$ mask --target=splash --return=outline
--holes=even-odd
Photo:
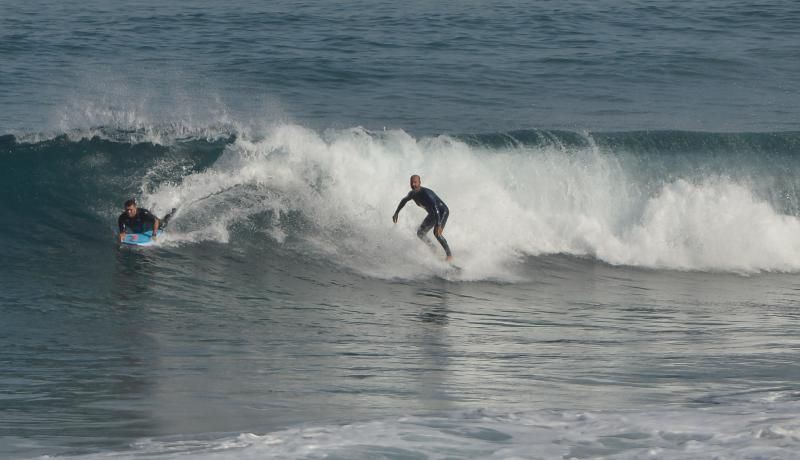
[[[348,269],[380,278],[410,278],[446,272],[443,256],[415,239],[415,230],[426,214],[412,205],[403,209],[397,226],[391,223],[391,214],[408,189],[408,176],[420,173],[424,185],[436,191],[451,208],[446,234],[462,271],[458,277],[465,280],[495,279],[513,281],[519,278],[518,266],[526,259],[551,253],[596,258],[607,263],[664,269],[748,272],[800,270],[800,220],[778,211],[768,196],[776,177],[754,169],[741,161],[722,167],[701,156],[688,160],[611,151],[587,134],[580,143],[511,143],[501,146],[471,143],[449,136],[416,138],[402,131],[371,132],[362,128],[316,132],[297,125],[279,125],[259,139],[237,138],[210,168],[158,188],[146,199],[167,209],[181,206],[185,221],[195,227],[194,241],[200,233],[221,241],[229,241],[229,229],[242,222],[261,222],[252,228],[253,232],[282,242],[299,240],[307,250]],[[658,174],[666,168],[670,175]]]

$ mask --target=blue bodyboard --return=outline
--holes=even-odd
[[[152,229],[142,233],[127,233],[123,241],[123,244],[141,246],[149,246],[155,244],[156,242],[152,240]],[[159,238],[163,236],[163,231],[159,229],[157,235]]]

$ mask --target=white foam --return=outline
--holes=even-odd
[[[402,131],[371,133],[361,128],[318,133],[292,124],[274,126],[260,138],[240,137],[209,170],[187,176],[178,184],[163,185],[146,198],[164,209],[182,205],[185,218],[221,229],[268,211],[280,216],[272,229],[254,229],[266,237],[285,238],[289,231],[287,212],[299,211],[307,223],[300,236],[318,252],[338,264],[380,278],[406,278],[441,273],[446,267],[440,247],[433,252],[415,238],[415,232],[425,213],[411,203],[401,213],[398,225],[392,225],[391,214],[408,189],[408,177],[415,173],[449,205],[450,217],[445,234],[462,270],[459,280],[495,279],[513,281],[520,279],[514,268],[526,257],[557,253],[594,256],[609,263],[668,269],[748,272],[800,270],[800,222],[796,217],[778,214],[769,203],[755,195],[749,185],[726,177],[699,176],[658,179],[633,177],[618,156],[606,154],[593,147],[569,151],[558,145],[545,148],[520,146],[492,150],[468,145],[446,136],[416,139]],[[223,241],[225,231],[216,231]]]
[[[795,458],[800,445],[800,421],[797,401],[771,405],[748,403],[709,408],[655,408],[644,411],[578,411],[548,410],[509,412],[483,410],[427,415],[411,415],[344,424],[311,424],[264,434],[245,433],[222,437],[147,439],[134,443],[128,451],[101,453],[80,458],[93,459],[116,458],[146,458],[247,459],[279,458],[288,459],[344,458],[474,458],[479,459],[584,458],[632,459],[647,458],[672,459],[715,458]]]

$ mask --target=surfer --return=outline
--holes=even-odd
[[[157,238],[156,234],[159,228],[165,228],[169,220],[176,210],[174,209],[164,217],[163,222],[148,210],[144,208],[138,208],[135,199],[130,199],[125,202],[125,211],[119,216],[118,221],[120,243],[124,240],[127,232],[138,233],[142,233],[152,228],[153,238],[154,242]]]
[[[394,223],[397,223],[399,213],[408,201],[412,200],[419,206],[424,208],[428,214],[421,224],[417,232],[417,236],[432,247],[433,245],[426,235],[433,227],[434,235],[445,251],[448,261],[452,261],[452,255],[448,243],[442,234],[449,215],[449,210],[445,203],[431,190],[421,186],[421,179],[419,175],[412,175],[410,178],[410,184],[411,190],[407,196],[401,200],[392,218]]]

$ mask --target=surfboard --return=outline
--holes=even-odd
[[[150,246],[156,244],[156,241],[152,241],[152,230],[149,230],[143,233],[127,233],[123,241],[123,244],[141,246]],[[157,235],[159,238],[163,236],[163,231],[159,229]]]

